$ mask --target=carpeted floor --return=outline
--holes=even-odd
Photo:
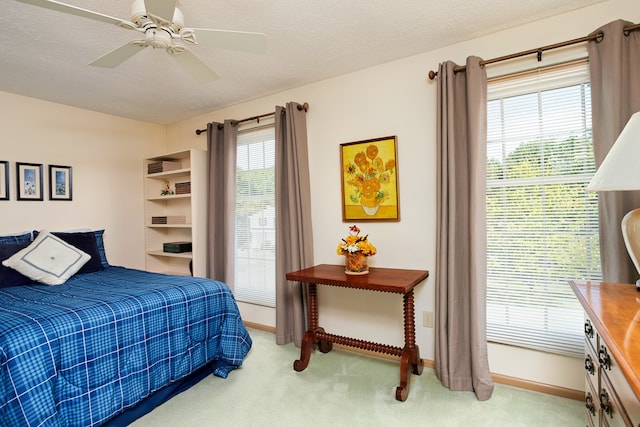
[[[309,366],[302,372],[295,372],[291,365],[299,356],[299,349],[292,345],[276,346],[272,333],[250,329],[254,344],[242,367],[232,372],[226,380],[211,376],[133,423],[133,427],[182,426],[393,426],[501,426],[516,427],[520,426],[569,427],[586,425],[583,403],[497,384],[491,400],[479,402],[471,392],[452,392],[442,386],[431,369],[425,368],[421,376],[412,375],[410,394],[405,402],[395,401],[395,389],[399,381],[399,363],[335,349],[326,355],[316,351],[312,354]]]

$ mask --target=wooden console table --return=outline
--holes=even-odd
[[[401,357],[400,384],[396,389],[396,400],[405,401],[409,392],[409,370],[419,376],[423,370],[423,363],[420,357],[419,349],[415,342],[414,297],[413,291],[416,286],[428,277],[428,271],[422,270],[391,269],[385,268],[371,268],[368,275],[346,275],[343,265],[331,265],[323,264],[286,274],[286,280],[305,283],[308,287],[309,305],[309,327],[303,337],[300,359],[295,361],[293,366],[295,371],[303,371],[308,365],[313,348],[317,346],[320,351],[324,353],[330,352],[334,343]],[[404,334],[405,344],[403,348],[345,337],[328,333],[318,325],[318,308],[317,285],[325,285],[383,292],[402,294],[404,307]]]

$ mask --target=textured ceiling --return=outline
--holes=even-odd
[[[603,0],[272,0],[179,0],[178,5],[185,17],[185,27],[260,32],[266,34],[269,49],[265,55],[236,52],[193,45],[191,50],[219,74],[221,78],[205,85],[199,84],[162,50],[145,49],[115,69],[92,67],[87,64],[111,50],[138,37],[137,33],[116,26],[41,8],[13,0],[3,0],[0,18],[0,90],[153,123],[169,124],[245,101],[434,49],[596,3]],[[126,20],[130,19],[130,0],[60,0],[69,4]]]

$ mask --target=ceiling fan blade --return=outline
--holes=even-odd
[[[145,6],[146,11],[148,15],[152,15],[161,18],[169,23],[173,21],[173,18],[176,6],[177,0],[144,0]]]
[[[113,50],[90,63],[89,65],[107,68],[114,68],[133,56],[144,48],[144,45],[128,43]]]
[[[197,43],[204,46],[227,49],[252,53],[266,53],[267,49],[267,40],[265,35],[261,33],[221,30],[192,28],[187,30],[191,30],[195,35]]]
[[[183,51],[172,55],[171,56],[183,67],[201,84],[206,84],[219,78],[218,74],[214,71],[206,64],[197,57],[197,56],[187,49]]]
[[[51,0],[18,0],[18,1],[45,8],[90,19],[116,25],[128,27],[130,23],[128,21],[102,14],[78,7]]]

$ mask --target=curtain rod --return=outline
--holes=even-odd
[[[551,50],[583,42],[593,41],[600,42],[604,37],[604,33],[601,31],[595,34],[562,42],[541,47],[511,54],[495,58],[480,61],[480,65],[482,66],[493,63],[499,62],[533,54],[538,54],[538,61],[541,61],[543,51]],[[631,32],[640,29],[640,24],[624,27],[623,31],[626,37]],[[437,71],[430,70],[428,74],[430,80],[436,79]],[[460,65],[454,67],[454,73],[465,70],[466,66]]]
[[[234,120],[234,125],[255,120],[259,123],[259,120],[262,118],[273,116],[275,115],[275,112],[267,113],[238,120]],[[298,110],[307,112],[310,104],[306,103],[297,106]],[[198,135],[208,132],[206,128],[204,129],[196,129],[195,133]]]

